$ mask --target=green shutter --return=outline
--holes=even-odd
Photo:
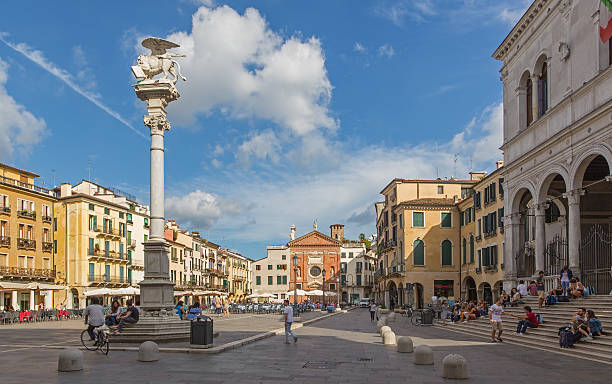
[[[277,285],[281,285],[282,283],[282,278],[279,274],[279,276],[277,276]]]
[[[463,264],[466,264],[467,260],[467,242],[465,238],[462,241],[462,250]]]
[[[282,282],[283,284],[287,284],[287,276],[283,276],[282,278]]]
[[[451,228],[452,226],[452,217],[451,213],[446,212],[442,212],[444,213],[441,213],[441,227],[446,228]]]
[[[413,227],[424,227],[424,213],[422,212],[413,212]]]
[[[268,276],[268,285],[273,285],[273,278],[272,276]]]
[[[474,263],[474,238],[472,235],[470,238],[470,263]]]
[[[261,285],[261,276],[256,276],[256,285]]]
[[[448,240],[444,240],[441,247],[442,249],[442,265],[443,265],[447,266],[452,265],[452,245],[450,241]]]
[[[413,264],[416,265],[424,265],[424,244],[422,240],[415,240],[413,244]]]
[[[93,281],[94,279],[95,270],[95,266],[94,263],[89,263],[89,281]]]

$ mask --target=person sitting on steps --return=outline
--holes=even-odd
[[[587,342],[594,339],[589,335],[590,331],[588,324],[586,313],[586,309],[581,307],[576,312],[572,320],[572,326],[574,333],[574,341],[576,342],[580,341],[584,337]]]
[[[593,310],[587,310],[587,317],[588,323],[587,323],[590,330],[590,336],[594,338],[602,335],[606,334],[603,330],[601,322],[596,316]]]
[[[580,281],[579,282],[577,278],[572,278],[570,281],[569,289],[569,293],[571,297],[576,298],[582,298],[583,296],[584,291],[584,287]]]
[[[127,300],[126,303],[127,307],[125,311],[120,314],[117,318],[119,322],[118,329],[113,334],[118,334],[122,331],[126,324],[133,324],[138,322],[139,318],[139,310],[134,306],[132,300]]]
[[[518,319],[516,334],[519,335],[524,335],[528,327],[529,328],[537,328],[539,325],[536,315],[532,311],[531,306],[524,306],[524,315],[509,314],[512,316]]]

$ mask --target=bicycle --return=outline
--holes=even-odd
[[[109,349],[109,333],[110,331],[107,325],[103,325],[94,329],[95,340],[91,340],[90,336],[87,329],[82,331],[81,336],[81,341],[84,347],[88,350],[92,351],[99,350],[106,355],[108,355]]]

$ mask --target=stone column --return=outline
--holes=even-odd
[[[518,213],[511,213],[505,216],[504,220],[505,247],[503,256],[504,260],[504,289],[508,292],[516,285],[517,275],[516,253],[518,252],[518,248],[520,224],[520,214]]]
[[[174,284],[170,281],[169,272],[168,246],[164,238],[164,132],[170,129],[170,124],[166,118],[166,107],[168,103],[179,98],[178,91],[170,81],[157,80],[159,81],[141,81],[134,86],[137,96],[147,103],[147,109],[148,115],[144,116],[144,123],[150,130],[151,141],[150,152],[151,165],[150,170],[150,211],[151,223],[149,240],[144,244],[145,262],[144,280],[140,282],[141,292],[141,307],[144,311],[145,316],[156,314],[163,310],[171,311],[174,303],[173,288]]]
[[[585,194],[583,189],[568,191],[562,196],[568,199],[568,240],[569,262],[569,266],[572,270],[575,276],[580,276],[579,252],[581,237],[581,222],[580,197]]]
[[[539,74],[538,74],[533,73],[531,77],[532,85],[532,117],[534,122],[538,119],[539,99],[538,86],[539,78]]]
[[[544,202],[545,203],[536,204],[535,207],[536,227],[535,234],[535,253],[536,251],[535,260],[535,273],[537,273],[545,268],[545,252],[546,248],[545,225],[545,211],[548,204]]]
[[[30,301],[30,306],[29,310],[34,310],[36,305],[35,300],[35,292],[34,290],[30,290],[30,298],[29,303]]]
[[[15,290],[11,292],[11,303],[12,307],[16,310],[18,310],[18,292]]]

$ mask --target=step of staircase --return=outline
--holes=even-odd
[[[612,331],[612,296],[604,295],[594,295],[586,298],[573,300],[568,303],[558,303],[552,306],[538,308],[538,298],[530,296],[522,299],[525,303],[515,307],[505,307],[506,315],[510,313],[519,315],[523,315],[523,305],[530,305],[533,311],[543,316],[544,321],[539,328],[528,328],[526,335],[515,335],[517,321],[509,316],[504,316],[504,331],[503,336],[504,342],[515,344],[595,361],[612,364],[612,336],[601,336],[592,341],[583,341],[576,343],[573,349],[560,349],[558,342],[558,329],[569,324],[578,307],[583,307],[593,310],[602,323],[604,330]],[[444,326],[445,329],[490,339],[491,327],[487,317],[465,323],[458,323]]]

